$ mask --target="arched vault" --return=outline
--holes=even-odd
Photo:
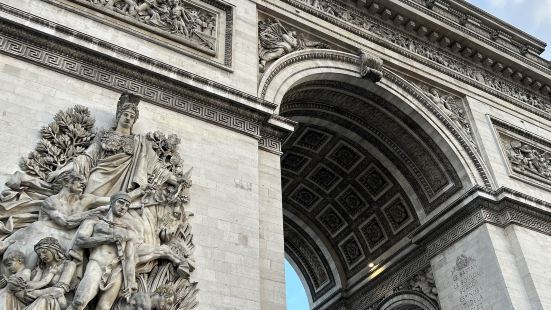
[[[388,69],[384,69],[384,78],[377,84],[360,77],[359,56],[332,50],[304,50],[287,55],[273,63],[264,74],[259,85],[258,96],[278,105],[278,113],[299,123],[295,131],[284,143],[281,161],[286,255],[300,271],[302,279],[306,282],[313,305],[339,296],[349,289],[371,278],[374,266],[390,262],[411,245],[412,234],[437,210],[474,186],[491,187],[491,183],[475,144],[415,86]]]

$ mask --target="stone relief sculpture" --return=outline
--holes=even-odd
[[[448,118],[466,134],[470,141],[474,143],[473,135],[472,133],[471,126],[465,114],[465,110],[461,105],[462,100],[458,97],[450,94],[446,94],[436,88],[420,83],[415,84],[420,88],[423,92]]]
[[[438,293],[435,282],[433,273],[430,267],[419,272],[408,281],[405,283],[397,287],[393,292],[406,291],[416,291],[421,293],[437,304],[438,304]]]
[[[365,51],[362,51],[360,55],[360,74],[363,78],[367,78],[375,83],[381,80],[383,76],[382,68],[383,66],[383,60],[380,58],[372,55]]]
[[[278,20],[267,19],[258,23],[259,39],[259,61],[260,71],[264,73],[267,63],[278,59],[285,55],[295,51],[311,48],[330,48],[327,44],[321,42],[313,41],[306,39],[302,33],[289,29]]]
[[[191,3],[180,0],[72,0],[75,1],[86,1],[94,5],[123,15],[142,23],[170,33],[205,48],[214,51],[215,49],[217,26],[217,15]]]
[[[412,290],[421,292],[428,297],[434,301],[438,303],[438,294],[432,270],[429,268],[419,273],[412,279],[411,279],[409,284]]]
[[[525,175],[542,179],[548,182],[551,181],[551,155],[548,150],[541,148],[502,134],[500,136],[504,149],[504,151],[511,166],[513,171]]]
[[[334,19],[348,24],[358,28],[361,33],[370,37],[373,36],[409,52],[413,53],[425,59],[438,64],[471,80],[486,86],[499,93],[515,99],[527,105],[547,113],[551,113],[551,104],[548,98],[535,93],[515,83],[506,80],[497,76],[492,72],[472,65],[455,56],[432,45],[400,31],[370,17],[365,13],[350,7],[340,1],[330,0],[282,0],[296,6],[298,2],[305,5],[316,11],[327,15]]]
[[[190,171],[184,172],[177,148],[181,141],[177,136],[154,132],[142,135],[133,132],[133,126],[139,115],[139,97],[128,93],[123,93],[118,101],[114,127],[99,131],[94,128],[94,120],[86,108],[79,106],[57,113],[52,123],[42,129],[42,138],[34,151],[20,163],[23,171],[15,172],[8,181],[0,199],[0,253],[2,257],[0,284],[0,309],[29,309],[44,310],[97,308],[102,309],[193,309],[196,305],[197,284],[190,279],[195,267],[193,237],[188,219],[192,214],[186,211],[191,184]]]

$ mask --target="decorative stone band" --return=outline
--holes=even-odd
[[[516,40],[510,36],[503,34],[498,30],[494,29],[495,25],[489,24],[485,21],[472,16],[467,15],[468,13],[457,11],[457,4],[454,9],[450,3],[452,1],[446,1],[426,0],[433,2],[433,6],[423,5],[420,0],[399,0],[399,1],[424,13],[466,34],[508,54],[522,62],[526,62],[526,57],[520,56],[526,53],[527,45]],[[537,57],[531,55],[530,60],[534,62],[540,69],[547,69],[544,59]],[[502,35],[508,38],[505,40],[500,38]],[[538,46],[532,46],[533,49],[538,50]],[[434,6],[437,1],[438,5]],[[475,10],[479,10],[477,7]]]
[[[531,184],[549,189],[551,188],[551,141],[542,138],[528,132],[523,129],[510,125],[505,122],[492,118],[491,120],[500,143],[501,151],[508,168],[509,176]]]
[[[462,215],[454,215],[458,220],[454,219],[448,223],[440,226],[445,228],[432,234],[432,239],[427,243],[426,248],[427,254],[432,258],[473,230],[483,224],[487,223],[502,227],[506,227],[513,224],[519,225],[529,229],[537,231],[544,234],[551,235],[551,214],[547,212],[524,205],[510,198],[506,198],[498,202],[485,201],[479,198],[465,208]],[[537,201],[537,199],[505,188],[502,188],[494,193],[494,197],[504,193],[518,197],[522,197],[530,201]],[[539,201],[539,203],[547,208],[551,206],[548,202]]]
[[[483,182],[485,187],[491,188],[492,181],[489,176],[488,170],[475,144],[472,136],[445,114],[443,109],[437,106],[430,97],[416,86],[388,68],[382,67],[382,73],[385,79],[396,85],[412,96],[432,112],[444,125],[452,134],[456,138],[472,160]],[[334,67],[339,67],[349,64],[358,67],[358,72],[361,72],[361,56],[357,56],[352,54],[328,49],[314,49],[312,50],[303,50],[284,56],[272,64],[264,74],[261,79],[259,89],[259,97],[263,99],[266,98],[270,88],[274,88],[275,82],[279,74],[289,67],[305,62],[313,60],[328,60],[334,63]]]
[[[164,8],[153,6],[146,2],[138,6],[132,6],[122,1],[101,2],[89,0],[41,0],[100,22],[117,29],[156,43],[193,57],[195,53],[186,52],[184,46],[205,53],[203,60],[209,60],[220,52],[224,54],[221,60],[224,66],[231,67],[232,63],[233,15],[233,10],[231,6],[217,0],[204,0],[180,2],[181,4],[170,3],[170,7]],[[207,9],[198,3],[203,3],[210,6],[211,10]],[[218,48],[220,39],[224,41],[219,52]],[[161,37],[177,45],[166,43]],[[116,19],[123,21],[126,25],[121,26],[121,22]],[[223,29],[217,28],[220,23]],[[95,12],[103,13],[99,15]]]
[[[309,13],[391,50],[446,74],[454,78],[485,91],[499,98],[509,101],[517,106],[551,120],[551,103],[548,95],[542,95],[520,85],[499,77],[495,73],[467,62],[457,56],[439,49],[433,45],[420,40],[413,36],[401,32],[377,20],[364,16],[359,17],[356,19],[368,21],[360,25],[353,24],[298,0],[282,0]],[[352,10],[347,12],[350,16],[358,13]],[[542,87],[542,91],[548,88]]]
[[[504,228],[510,225],[518,225],[551,236],[551,213],[544,209],[551,210],[551,204],[541,200],[507,188],[501,188],[496,191],[490,191],[479,188],[474,188],[456,202],[459,203],[472,197],[476,197],[447,220],[439,225],[438,228],[418,239],[413,236],[413,242],[420,245],[417,249],[407,255],[401,262],[391,266],[378,276],[372,279],[350,295],[348,302],[350,310],[365,310],[372,306],[376,309],[382,300],[394,292],[400,290],[404,283],[429,266],[429,260],[483,224],[490,224]],[[432,222],[423,225],[427,228]],[[420,227],[417,232],[422,231],[424,227]],[[530,201],[532,206],[525,204]]]
[[[72,44],[61,40],[0,19],[0,53],[15,57],[79,79],[103,87],[119,92],[128,91],[138,94],[145,100],[163,107],[260,139],[262,126],[267,126],[266,121],[271,118],[271,113],[247,107],[244,108],[241,104],[219,98],[180,82],[123,62],[76,46]],[[265,144],[261,143],[262,148],[280,152],[280,144],[273,142]],[[270,125],[273,131],[277,131],[277,126]],[[286,129],[281,132],[288,133]]]
[[[20,20],[25,20],[35,25],[45,28],[54,29],[56,33],[74,39],[79,40],[89,45],[98,47],[116,55],[123,59],[137,60],[142,64],[175,74],[180,80],[191,80],[198,84],[200,88],[205,87],[217,89],[223,93],[223,97],[235,98],[250,105],[258,105],[264,109],[272,111],[277,107],[269,102],[263,100],[259,100],[256,96],[243,92],[184,70],[132,51],[112,43],[95,38],[86,34],[47,20],[40,17],[17,9],[0,2],[0,11]],[[38,35],[24,29],[20,28],[18,32],[12,32],[15,37],[23,39],[26,38],[41,37],[44,35]],[[42,40],[41,42],[46,47],[54,49],[60,44],[62,45],[68,43],[58,43],[62,40],[52,40],[46,41]],[[7,20],[2,23],[9,23]]]

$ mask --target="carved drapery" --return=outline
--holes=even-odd
[[[190,42],[197,48],[204,49],[211,52],[215,52],[218,28],[218,17],[216,13],[207,10],[191,2],[178,0],[165,1],[149,0],[71,0],[78,3],[85,1],[98,8],[105,9],[132,19],[138,22],[169,33]]]
[[[260,72],[264,72],[267,65],[287,54],[301,50],[315,48],[329,48],[328,44],[308,39],[303,32],[298,31],[288,26],[282,24],[279,20],[267,18],[258,22],[259,42],[259,64]]]
[[[88,108],[77,106],[57,113],[53,121],[42,129],[40,143],[20,164],[23,170],[12,175],[0,197],[0,254],[4,263],[10,266],[0,277],[0,286],[5,288],[0,297],[1,307],[7,309],[27,308],[36,310],[81,309],[91,302],[104,309],[194,309],[197,303],[198,284],[191,279],[195,266],[193,237],[189,220],[192,215],[187,209],[191,184],[191,170],[184,172],[183,161],[178,151],[181,140],[175,135],[166,135],[161,132],[152,132],[142,135],[131,130],[139,115],[138,104],[141,98],[133,94],[123,93],[118,101],[114,127],[99,131],[94,128],[94,120]]]
[[[466,104],[463,99],[455,95],[447,93],[441,90],[421,82],[413,81],[413,83],[439,108],[441,112],[449,118],[456,126],[462,130],[469,139],[470,142],[474,143],[474,134],[470,123],[467,117],[466,108]]]
[[[503,156],[507,163],[509,168],[509,172],[512,177],[518,178],[524,181],[538,185],[551,186],[551,141],[538,136],[527,131],[505,123],[496,119],[491,119],[499,139]]]

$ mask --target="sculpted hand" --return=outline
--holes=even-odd
[[[128,240],[128,236],[124,235],[126,234],[120,234],[122,233],[115,232],[113,235],[113,241],[116,242],[123,242]]]
[[[130,287],[126,287],[128,288],[123,289],[122,294],[123,298],[128,302],[129,302],[132,295],[132,289]]]
[[[108,206],[103,206],[96,208],[92,210],[91,209],[89,214],[92,216],[99,216],[104,214],[108,211],[110,207]]]

